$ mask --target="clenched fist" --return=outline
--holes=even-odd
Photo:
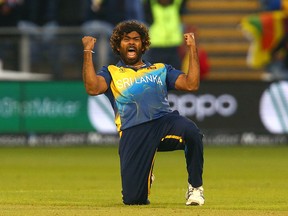
[[[185,33],[184,36],[185,41],[187,46],[194,46],[195,48],[196,45],[194,33]]]
[[[84,50],[91,50],[91,52],[94,48],[94,44],[95,45],[97,39],[93,37],[89,36],[85,36],[82,38],[82,42]]]

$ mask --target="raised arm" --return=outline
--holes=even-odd
[[[195,40],[194,33],[185,33],[184,36],[189,55],[189,61],[188,72],[187,74],[183,74],[178,77],[175,83],[175,87],[177,90],[190,91],[194,91],[198,90],[200,83],[200,69],[198,55],[196,44]]]
[[[90,95],[98,95],[105,92],[106,91],[108,87],[104,77],[97,75],[95,71],[92,58],[93,50],[94,46],[96,42],[96,38],[90,37],[91,36],[86,36],[82,38],[82,42],[84,50],[83,65],[82,71],[83,81],[85,86],[86,92]]]

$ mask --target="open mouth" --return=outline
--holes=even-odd
[[[137,54],[136,49],[135,47],[130,47],[128,48],[127,57],[130,58],[135,58]]]

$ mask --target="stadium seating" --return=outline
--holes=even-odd
[[[189,24],[196,26],[198,30],[198,40],[207,52],[208,54],[210,66],[210,71],[208,79],[227,79],[258,80],[265,78],[265,73],[261,70],[257,69],[257,70],[250,68],[247,64],[246,60],[249,46],[249,42],[245,37],[240,27],[240,23],[243,17],[261,11],[259,0],[196,0],[188,0],[187,3],[188,14],[183,15],[183,22]]]

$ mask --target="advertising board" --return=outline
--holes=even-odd
[[[20,135],[29,141],[33,138],[35,143],[35,137],[46,137],[46,142],[52,142],[53,133],[55,138],[54,142],[70,142],[74,139],[80,142],[94,142],[91,137],[104,137],[109,140],[106,135],[117,136],[116,128],[114,122],[114,113],[107,98],[103,95],[97,96],[88,96],[81,81],[69,81],[65,82],[0,82],[0,143],[18,140]],[[288,143],[288,81],[273,82],[239,81],[206,81],[201,83],[200,91],[194,92],[185,92],[171,91],[168,96],[172,109],[177,109],[183,115],[193,120],[203,132],[207,143],[244,144]]]

